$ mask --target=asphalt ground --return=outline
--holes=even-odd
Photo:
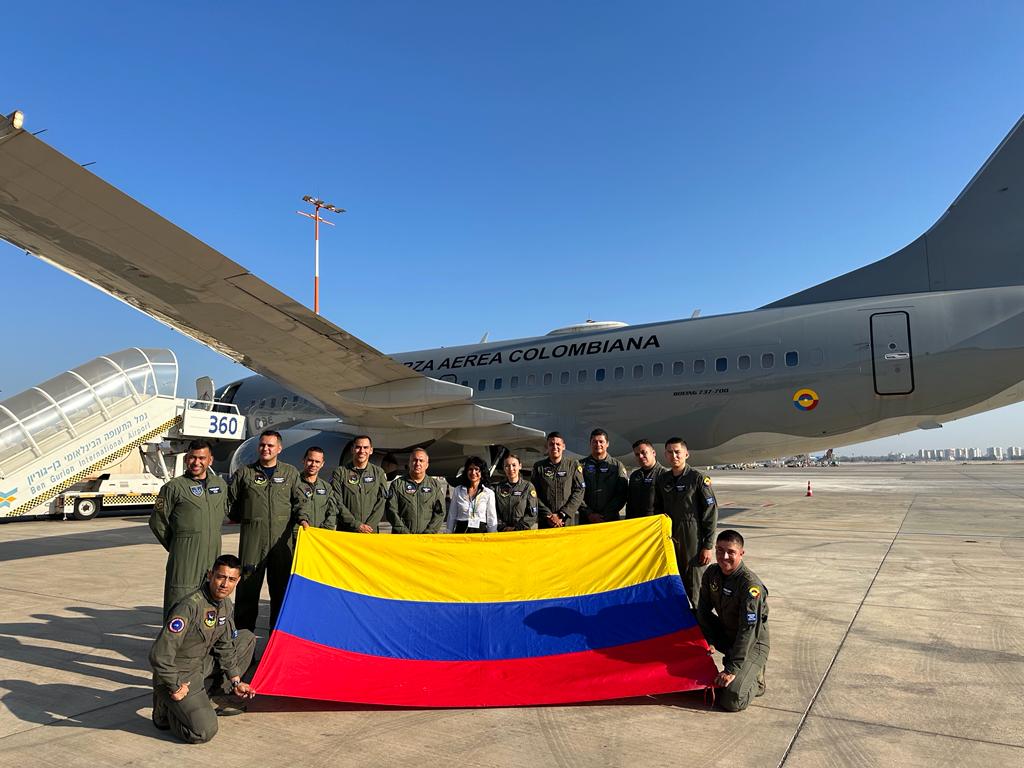
[[[145,657],[159,626],[164,553],[151,537],[144,516],[107,516],[89,522],[27,521],[0,525],[0,766],[168,766],[191,758],[212,765],[358,766],[401,763],[424,768],[460,766],[855,766],[1024,766],[1024,465],[907,465],[717,471],[713,481],[722,508],[719,526],[739,529],[747,539],[747,561],[770,588],[772,642],[767,693],[742,714],[709,710],[700,692],[578,706],[477,710],[380,709],[258,697],[244,716],[221,719],[218,737],[206,745],[182,745],[150,725],[150,675]],[[223,550],[237,551],[237,527],[227,526]],[[803,495],[809,479],[815,496]]]

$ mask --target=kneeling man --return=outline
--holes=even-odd
[[[229,553],[216,559],[202,586],[174,605],[151,650],[149,659],[153,670],[154,685],[153,722],[161,730],[169,729],[187,743],[202,743],[211,740],[218,730],[217,716],[208,695],[235,693],[238,697],[251,698],[254,694],[240,678],[251,662],[255,648],[255,636],[249,630],[236,630],[230,597],[241,576],[241,561]]]
[[[698,622],[708,643],[723,653],[723,669],[714,682],[719,689],[716,699],[720,706],[729,711],[745,710],[753,697],[760,696],[766,691],[764,673],[769,651],[767,589],[756,575],[743,563],[744,541],[741,534],[733,530],[725,530],[717,536],[715,551],[717,563],[710,566],[703,575],[697,611]]]

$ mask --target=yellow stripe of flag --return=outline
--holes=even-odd
[[[371,535],[310,529],[301,531],[292,572],[306,578],[344,590],[389,599],[430,602],[507,602],[558,598],[597,593],[631,586],[678,572],[668,517],[660,515],[631,520],[540,531],[453,535]]]

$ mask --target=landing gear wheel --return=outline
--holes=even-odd
[[[81,498],[76,501],[73,514],[74,519],[79,520],[89,520],[95,517],[101,509],[101,504],[97,499],[89,498]]]

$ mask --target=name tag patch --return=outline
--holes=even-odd
[[[274,477],[272,482],[275,484],[281,484],[285,482],[285,478],[281,477]]]
[[[318,495],[326,495],[326,489],[318,488],[317,488],[315,492]]]
[[[210,494],[218,494],[222,491],[221,487],[217,486],[215,486],[208,488],[207,491]]]

